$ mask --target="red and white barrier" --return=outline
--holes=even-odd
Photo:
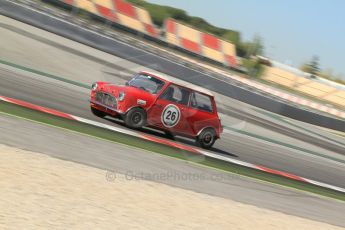
[[[177,46],[189,51],[203,56],[215,61],[222,63],[227,66],[237,67],[236,56],[236,49],[235,45],[229,42],[223,40],[215,36],[201,31],[189,26],[183,24],[171,18],[165,20],[165,38],[167,42],[175,46]]]
[[[120,0],[59,0],[67,4],[86,11],[104,18],[112,22],[120,24],[124,26],[156,38],[159,36],[159,31],[155,28],[153,24],[150,16],[148,12],[144,9],[137,7],[130,3],[126,1]]]

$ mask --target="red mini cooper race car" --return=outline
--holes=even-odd
[[[148,72],[140,72],[123,86],[104,82],[96,82],[92,84],[91,97],[90,102],[91,110],[96,116],[103,117],[106,115],[122,118],[128,127],[135,128],[140,128],[144,126],[152,127],[162,130],[171,137],[178,135],[188,137],[195,138],[198,145],[204,148],[211,148],[217,138],[219,138],[222,131],[222,127],[217,112],[216,104],[213,95],[208,91],[199,87],[186,85],[185,83],[179,84],[165,77],[158,76]]]

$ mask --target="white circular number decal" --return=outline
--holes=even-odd
[[[164,126],[169,127],[169,128],[174,126],[179,122],[180,118],[180,111],[178,107],[172,104],[168,104],[164,109],[162,113],[162,122]]]

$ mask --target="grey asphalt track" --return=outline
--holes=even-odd
[[[137,49],[117,41],[106,38],[80,28],[68,23],[54,19],[44,14],[40,14],[14,4],[8,1],[0,1],[0,14],[15,18],[38,27],[80,42],[82,43],[135,62],[145,66],[150,65],[155,69],[176,77],[210,89],[232,98],[251,104],[264,109],[306,122],[342,131],[345,131],[345,122],[340,120],[303,110],[297,108],[277,101],[273,99],[259,95],[231,84],[227,84],[215,78],[211,78],[204,74],[185,67],[170,61],[151,53],[144,52],[140,49]]]
[[[127,175],[128,180],[133,179],[133,174],[139,178],[152,180],[173,186],[234,200],[239,202],[269,209],[301,217],[345,227],[344,217],[345,209],[345,203],[331,199],[323,198],[293,190],[235,175],[218,172],[212,169],[199,166],[160,155],[139,150],[86,136],[13,117],[0,114],[0,143],[19,148],[42,153],[61,159],[75,162]],[[156,175],[167,175],[160,178]]]

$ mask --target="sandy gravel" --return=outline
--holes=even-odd
[[[0,229],[156,229],[266,229],[342,229],[337,227],[330,225],[263,209],[220,198],[172,187],[158,183],[141,180],[136,180],[117,174],[115,179],[106,171],[78,164],[49,157],[45,155],[0,145]]]

